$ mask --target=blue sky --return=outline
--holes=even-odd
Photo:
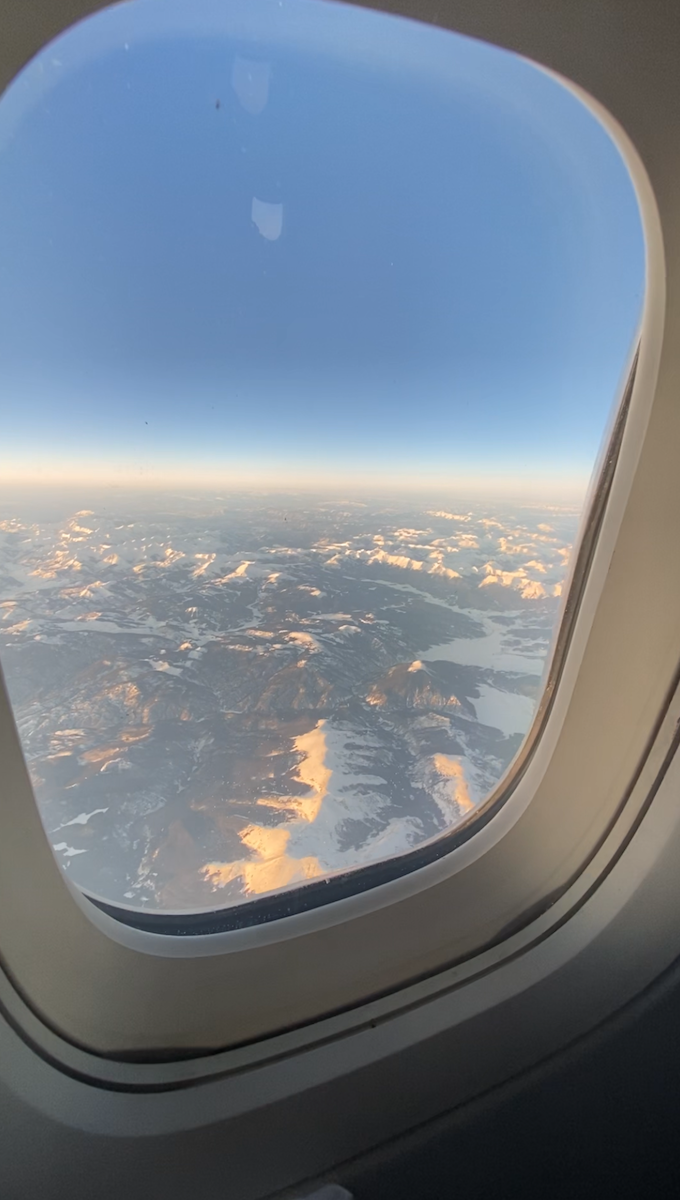
[[[437,30],[318,0],[133,1],[86,21],[45,49],[0,101],[0,395],[3,417],[2,465],[14,476],[91,474],[104,479],[246,481],[446,483],[464,479],[583,481],[592,467],[638,324],[644,284],[644,246],[632,184],[612,142],[582,104],[550,77],[511,55]]]

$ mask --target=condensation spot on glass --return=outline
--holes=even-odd
[[[36,798],[57,863],[89,895],[132,910],[184,913],[226,908],[412,854],[466,823],[511,769],[536,712],[568,584],[587,488],[618,403],[636,337],[644,291],[644,246],[634,188],[616,145],[585,104],[557,79],[509,53],[438,29],[340,4],[259,0],[132,2],[85,19],[42,50],[9,87],[0,104],[0,344],[2,419],[0,511],[0,654]]]

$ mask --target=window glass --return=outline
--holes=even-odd
[[[560,613],[585,492],[634,343],[644,289],[644,246],[633,186],[614,143],[582,102],[548,74],[507,53],[435,28],[319,0],[134,1],[85,20],[47,47],[14,82],[0,103],[0,647],[2,663],[40,811],[57,860],[68,876],[95,896],[136,909],[180,911],[230,905],[411,852],[467,820],[509,769],[532,722]]]

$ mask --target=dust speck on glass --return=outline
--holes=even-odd
[[[41,51],[0,100],[0,293],[0,654],[38,804],[57,861],[73,881],[100,898],[136,909],[179,912],[234,905],[408,852],[465,821],[509,769],[532,721],[561,608],[587,488],[637,333],[644,287],[644,247],[634,189],[617,148],[586,106],[555,78],[507,52],[414,22],[318,0],[132,0],[84,20]]]

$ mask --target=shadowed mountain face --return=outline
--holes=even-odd
[[[553,632],[577,519],[574,510],[485,506],[449,508],[417,502],[323,501],[270,497],[127,497],[110,494],[84,509],[63,500],[0,503],[0,654],[40,809],[56,857],[71,879],[107,899],[138,907],[176,909],[225,905],[406,851],[454,826],[480,803],[507,770],[531,721]]]

